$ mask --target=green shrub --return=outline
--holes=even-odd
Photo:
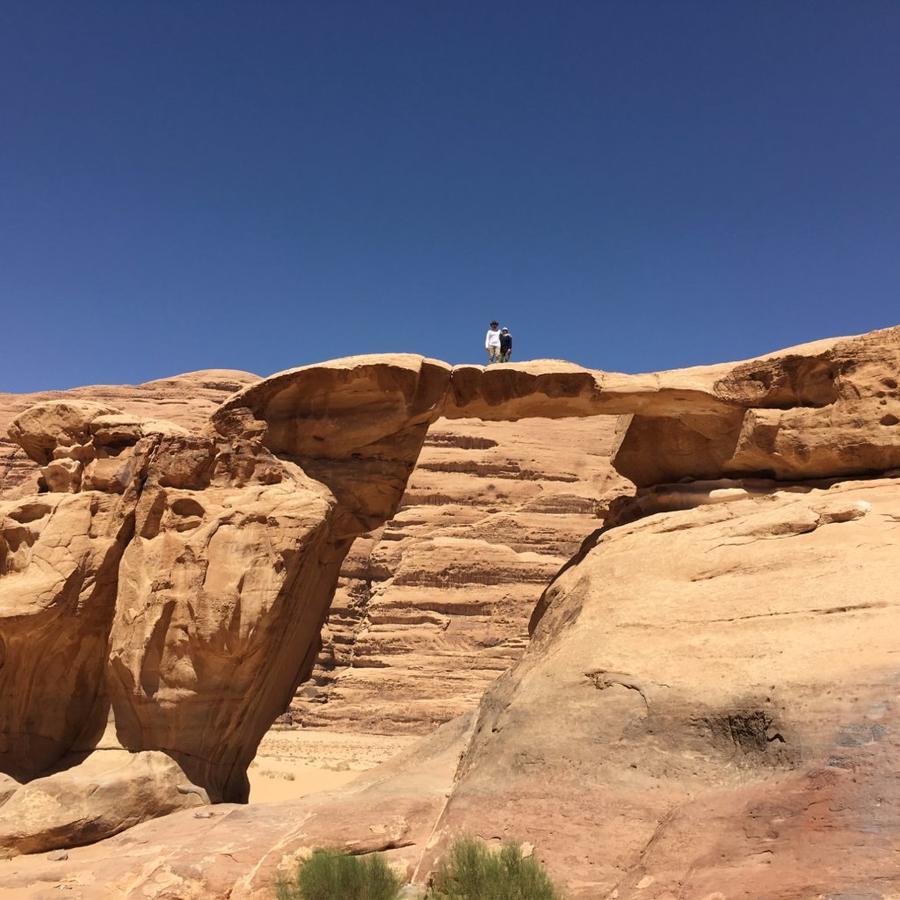
[[[300,864],[293,882],[279,882],[277,889],[277,900],[395,900],[398,896],[402,882],[379,855],[359,857],[332,850],[319,849]]]
[[[511,843],[504,844],[499,854],[494,854],[481,842],[471,838],[461,838],[454,843],[447,858],[442,862],[434,876],[428,896],[430,900],[561,900],[561,895],[557,892],[543,867],[536,859],[524,857],[520,845]]]

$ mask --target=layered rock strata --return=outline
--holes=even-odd
[[[432,425],[396,516],[374,534],[358,539],[345,560],[323,637],[323,648],[311,679],[303,684],[283,721],[353,732],[386,734],[430,732],[438,724],[474,708],[487,685],[521,655],[526,642],[528,619],[545,585],[578,548],[585,537],[601,525],[609,502],[632,488],[608,464],[616,429],[614,417],[557,420],[533,419],[512,423],[441,419]]]
[[[659,481],[749,475],[793,480],[885,472],[900,464],[900,441],[895,426],[900,331],[894,329],[857,338],[822,342],[746,363],[637,377],[595,372],[558,362],[457,369],[416,356],[361,357],[292,370],[245,388],[214,411],[207,428],[193,432],[165,422],[145,422],[101,406],[48,404],[19,416],[9,430],[40,468],[43,493],[0,506],[0,585],[4,666],[0,670],[0,733],[4,771],[25,783],[0,808],[0,844],[10,853],[32,848],[3,811],[48,790],[47,780],[78,781],[80,753],[161,751],[190,781],[175,790],[218,799],[244,799],[248,764],[263,733],[312,669],[322,626],[344,557],[353,540],[394,517],[430,425],[438,419],[624,415],[613,465],[642,487]],[[541,776],[566,766],[585,782],[578,799],[593,798],[589,809],[626,809],[624,792],[600,790],[612,773],[594,759],[609,730],[578,726],[573,744],[590,748],[599,788],[573,749],[559,757],[560,716],[593,714],[557,689],[543,654],[565,668],[598,643],[593,620],[587,615],[572,648],[536,641],[522,663],[487,696],[449,808],[437,824],[472,822],[479,779],[495,779],[492,801],[496,827],[542,813],[524,802]],[[858,514],[816,502],[793,517],[725,535],[724,546],[853,525]],[[559,608],[552,592],[545,596],[534,619],[537,635],[558,636],[580,621],[596,580],[574,585]],[[53,651],[72,675],[63,717],[40,710],[51,678],[27,662]],[[765,709],[754,699],[754,710],[715,719],[708,728],[770,743]],[[602,693],[618,685],[630,695],[643,695],[630,670],[601,662],[581,676]],[[673,760],[695,751],[676,722],[670,739],[651,746],[667,760],[653,777],[682,772]],[[638,578],[638,551],[596,576],[605,583]],[[529,732],[527,710],[553,703],[553,733]],[[100,836],[95,827],[87,834],[55,826],[60,841],[75,843]],[[569,584],[591,551],[587,543],[556,584]],[[526,744],[546,739],[550,756],[532,766]],[[699,784],[716,776],[716,755],[698,762]],[[797,673],[773,666],[773,685],[792,685]],[[640,543],[651,560],[671,539],[651,539]],[[527,736],[519,757],[498,733]],[[691,527],[663,519],[660,536]],[[810,733],[820,729],[832,711],[812,715]],[[600,618],[615,611],[600,590]],[[401,559],[392,578],[399,588],[406,577]],[[704,580],[702,571],[689,568],[689,584]],[[592,891],[610,879],[605,875],[587,883]],[[655,812],[635,806],[642,822]],[[704,625],[706,612],[687,624]],[[691,557],[690,545],[673,550]]]

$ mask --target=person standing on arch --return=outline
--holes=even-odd
[[[487,332],[485,340],[485,346],[488,356],[488,364],[500,361],[500,348],[501,344],[500,337],[499,322],[492,321]]]
[[[506,363],[510,361],[512,349],[512,336],[507,327],[502,327],[500,335],[500,360],[502,363]]]

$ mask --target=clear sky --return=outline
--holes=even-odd
[[[454,362],[483,361],[483,335],[491,317],[511,327],[515,358],[558,357],[605,369],[638,371],[738,358],[829,335],[855,333],[900,322],[900,3],[895,0],[546,0],[395,0],[294,2],[205,0],[1,0],[0,5],[0,390],[24,391],[102,382],[135,382],[200,368],[242,368],[263,374],[336,356],[383,351],[417,352]]]

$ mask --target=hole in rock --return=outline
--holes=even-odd
[[[43,503],[27,503],[19,509],[9,513],[9,517],[21,524],[27,524],[38,520],[48,515],[51,511],[51,507]]]
[[[596,532],[612,499],[633,492],[633,486],[613,470],[610,460],[616,441],[617,416],[522,420],[515,422],[484,422],[477,419],[439,420],[431,426],[394,519],[354,542],[343,565],[314,669],[262,742],[250,772],[251,802],[303,793],[319,771],[330,785],[337,774],[351,775],[385,760],[447,721],[474,709],[493,680],[520,657],[528,644],[528,622],[543,593],[565,562],[578,553],[586,536]]]
[[[193,498],[184,497],[176,500],[171,504],[171,509],[174,514],[184,517],[202,517],[205,511],[202,505]]]

